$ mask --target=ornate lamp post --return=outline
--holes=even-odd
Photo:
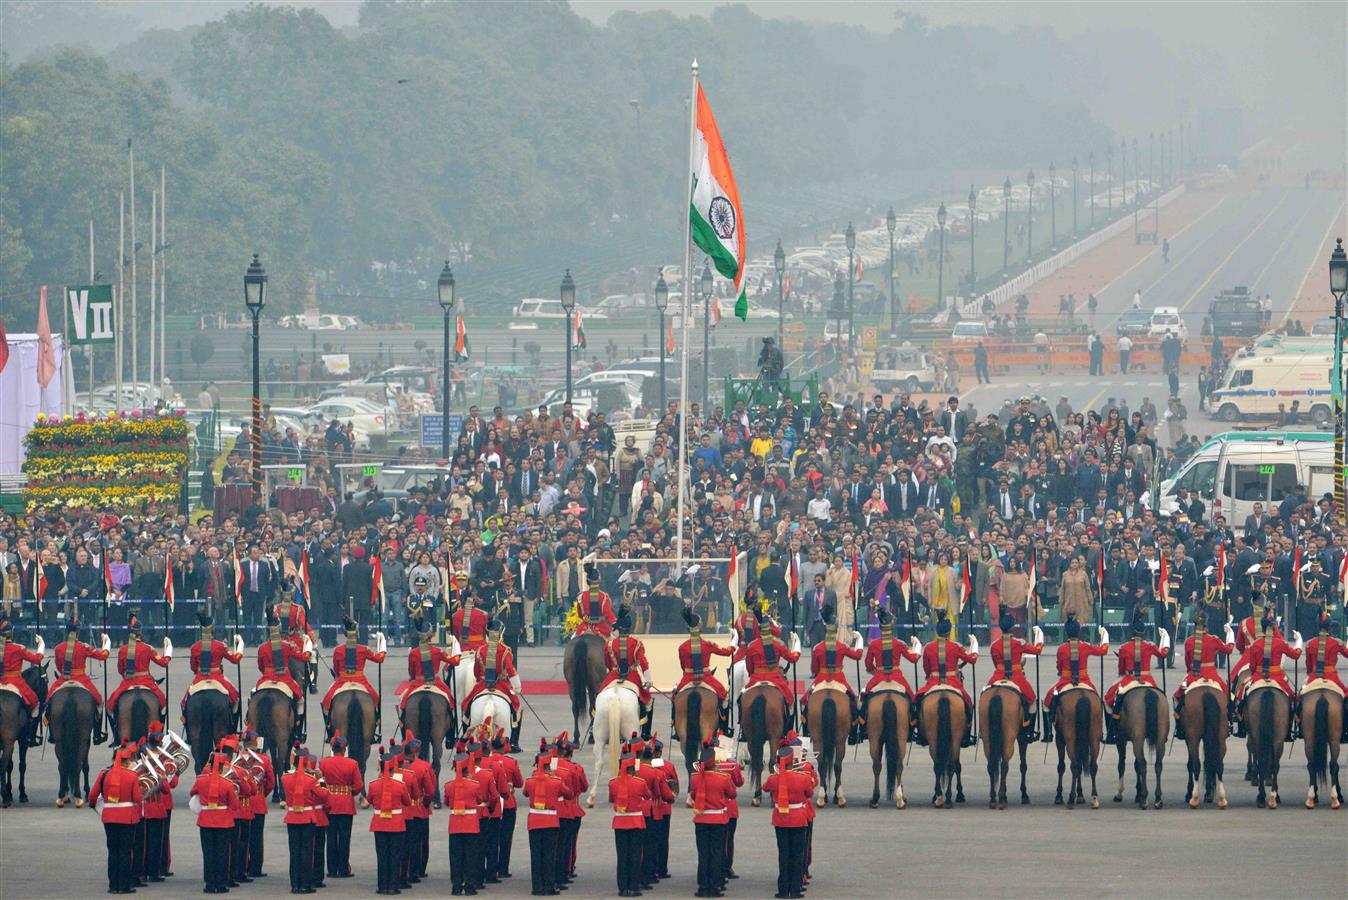
[[[449,264],[447,260],[437,280],[437,299],[443,314],[442,373],[441,389],[442,407],[442,459],[449,460],[449,430],[448,426],[450,387],[449,375],[451,330],[450,314],[455,302],[455,280]]]
[[[666,392],[666,347],[665,314],[668,304],[669,289],[661,271],[654,289],[655,303],[659,316],[659,333],[658,337],[659,351],[659,394],[660,404],[656,420],[664,415],[667,403]]]
[[[889,296],[891,311],[891,319],[890,338],[896,338],[898,334],[898,299],[895,289],[894,275],[895,271],[895,234],[897,219],[892,205],[887,212],[886,223],[889,239],[889,259],[888,280]]]
[[[262,418],[260,392],[259,316],[265,304],[267,276],[257,254],[254,254],[244,277],[245,304],[251,316],[251,352],[252,376],[250,446],[252,498],[255,504],[262,503],[263,483],[261,438],[262,434]]]
[[[1335,345],[1332,394],[1334,399],[1335,431],[1335,511],[1340,524],[1348,524],[1348,495],[1345,491],[1345,467],[1348,463],[1345,457],[1345,442],[1348,438],[1348,427],[1345,423],[1343,372],[1343,343],[1348,334],[1348,324],[1344,318],[1344,298],[1348,290],[1348,256],[1343,249],[1343,241],[1340,237],[1330,259],[1330,289],[1335,301]]]
[[[943,278],[945,232],[945,226],[947,219],[947,212],[943,201],[939,206],[936,216],[939,230],[938,261],[938,285],[937,308],[944,307]]]
[[[566,402],[571,404],[573,395],[572,370],[572,357],[574,322],[572,317],[576,304],[576,290],[575,285],[568,267],[560,286],[560,300],[565,316],[565,332]]]
[[[855,268],[854,255],[856,239],[856,232],[850,221],[844,234],[848,253],[849,264],[848,269],[848,293],[847,298],[849,331],[848,340],[848,350],[850,354],[855,348],[854,309],[854,294]]]

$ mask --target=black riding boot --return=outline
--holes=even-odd
[[[317,686],[318,669],[317,662],[312,662],[308,664],[308,692],[311,694],[317,694]]]
[[[1185,738],[1182,715],[1183,705],[1183,694],[1181,693],[1180,698],[1174,702],[1174,735],[1177,740],[1184,740]]]
[[[927,746],[927,742],[919,725],[922,719],[922,701],[920,698],[916,705],[912,719],[911,725],[912,729],[911,734],[911,741],[919,746]]]
[[[966,721],[968,724],[966,727],[966,732],[961,741],[960,748],[967,748],[975,746],[976,739],[973,733],[974,712],[971,707],[966,706]]]
[[[1042,722],[1042,742],[1051,744],[1054,740],[1053,723],[1053,710],[1050,708],[1043,710],[1041,714]]]
[[[24,745],[28,747],[36,747],[42,745],[42,740],[40,732],[41,718],[38,714],[34,713],[29,719],[23,737]]]
[[[510,738],[510,753],[520,753],[519,739],[521,730],[521,722],[517,721],[512,724]]]
[[[1036,742],[1039,738],[1039,731],[1034,726],[1039,717],[1038,714],[1030,711],[1027,705],[1022,717],[1022,733],[1026,742]]]
[[[296,726],[295,740],[303,744],[307,739],[307,721],[300,705],[297,701],[292,700],[292,713]]]
[[[1106,716],[1106,734],[1105,741],[1108,745],[1117,743],[1117,733],[1119,720],[1112,710]]]

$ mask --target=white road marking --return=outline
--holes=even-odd
[[[1281,199],[1274,205],[1259,223],[1249,230],[1245,237],[1241,239],[1212,271],[1208,276],[1179,308],[1181,315],[1193,301],[1205,290],[1208,285],[1234,256],[1263,226],[1281,206],[1289,194],[1285,193]]]
[[[1285,323],[1290,317],[1292,312],[1304,292],[1306,284],[1314,271],[1316,266],[1322,263],[1321,249],[1330,239],[1331,234],[1336,228],[1347,201],[1340,203],[1330,221],[1329,225],[1321,242],[1317,244],[1314,251],[1315,255],[1307,266],[1306,273],[1298,287],[1296,294],[1290,303],[1282,321]]]

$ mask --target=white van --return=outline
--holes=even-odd
[[[1149,333],[1154,336],[1162,336],[1168,333],[1174,333],[1182,339],[1187,338],[1187,326],[1176,307],[1157,307],[1152,312],[1149,329]]]
[[[1300,401],[1300,412],[1318,426],[1330,422],[1333,354],[1293,353],[1285,354],[1250,356],[1235,359],[1222,386],[1212,392],[1208,405],[1218,419],[1233,423],[1245,417],[1276,416],[1280,402],[1290,409],[1292,401]]]
[[[1253,511],[1254,501],[1262,503],[1266,511],[1272,510],[1286,498],[1295,484],[1306,485],[1308,498],[1315,498],[1333,489],[1333,435],[1317,432],[1236,432],[1214,435],[1172,478],[1162,482],[1160,510],[1165,515],[1174,515],[1178,488],[1191,489],[1209,508],[1210,516],[1223,515],[1232,529],[1243,530],[1245,520]]]

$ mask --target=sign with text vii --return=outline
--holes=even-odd
[[[115,341],[112,285],[93,285],[68,286],[66,290],[70,327],[70,333],[66,338],[71,345],[110,344]]]

